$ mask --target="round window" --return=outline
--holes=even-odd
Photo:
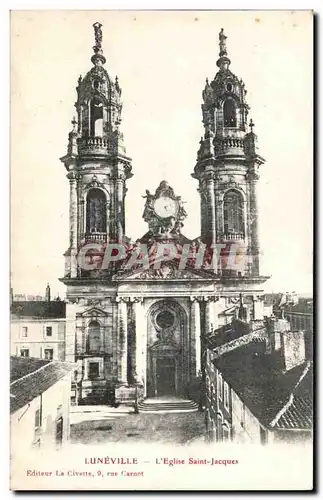
[[[165,310],[161,312],[156,316],[156,322],[158,327],[162,329],[166,328],[170,328],[174,323],[174,316],[170,311],[166,310]]]
[[[227,91],[231,92],[233,87],[232,88],[232,83],[228,82],[230,83],[227,83],[226,87]]]

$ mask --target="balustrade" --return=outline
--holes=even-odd
[[[110,144],[110,142],[107,138],[103,137],[94,137],[90,138],[85,138],[79,139],[78,143],[79,145],[79,151],[84,153],[85,152],[96,152],[100,153],[104,152],[108,152]]]
[[[106,242],[107,240],[107,233],[97,232],[89,232],[85,234],[85,238],[86,242],[92,241],[97,242]]]

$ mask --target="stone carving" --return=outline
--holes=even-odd
[[[176,268],[166,264],[162,265],[160,269],[156,269],[152,267],[148,269],[141,272],[128,274],[130,279],[138,280],[153,279],[151,280],[176,279],[185,279],[189,280],[200,279],[202,274],[204,275],[202,277],[211,279],[215,275],[207,275],[206,271],[202,272],[201,270],[197,270],[196,273],[192,272],[192,271],[176,269]],[[128,278],[123,275],[122,278],[124,279]]]
[[[156,190],[154,195],[148,190],[146,190],[146,195],[142,197],[146,200],[143,216],[144,220],[149,223],[149,229],[153,237],[154,236],[170,239],[180,235],[183,225],[183,221],[187,216],[184,206],[184,203],[180,196],[176,196],[173,189],[166,181],[162,181]],[[168,217],[167,213],[163,214],[156,212],[156,201],[164,198],[166,203],[168,198],[171,202],[172,209]]]
[[[90,182],[84,185],[84,190],[86,190],[86,191],[91,188],[100,188],[106,191],[106,189],[104,183],[99,182],[97,177],[94,173]]]

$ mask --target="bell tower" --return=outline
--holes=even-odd
[[[258,170],[265,160],[257,153],[257,137],[253,131],[254,125],[251,119],[248,126],[249,107],[246,101],[245,83],[229,70],[231,62],[228,56],[224,32],[222,28],[219,35],[219,57],[217,64],[219,69],[211,83],[207,80],[202,94],[203,100],[202,108],[204,135],[201,139],[195,167],[192,176],[198,180],[201,211],[201,240],[208,245],[223,245],[222,256],[235,245],[240,260],[239,271],[226,269],[221,258],[218,271],[222,274],[259,277],[259,251],[257,193]]]
[[[105,68],[106,59],[102,49],[102,27],[101,23],[94,23],[95,42],[91,59],[93,66],[85,76],[78,79],[76,108],[77,118],[72,120],[72,130],[69,134],[67,154],[61,158],[68,172],[67,177],[70,183],[70,238],[69,247],[66,253],[65,276],[73,278],[77,276],[76,256],[78,248],[88,242],[94,243],[123,242],[125,235],[125,206],[126,182],[132,175],[131,159],[126,155],[123,135],[120,130],[122,106],[121,91],[117,76],[113,82]]]

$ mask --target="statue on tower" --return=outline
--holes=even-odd
[[[93,24],[94,29],[95,41],[95,47],[99,49],[101,49],[102,45],[102,41],[103,37],[102,32],[102,24],[101,24],[98,22],[97,22]]]
[[[227,37],[226,36],[224,33],[224,31],[222,27],[221,30],[219,34],[219,38],[220,54],[219,52],[220,57],[226,55],[227,55],[226,42]]]

